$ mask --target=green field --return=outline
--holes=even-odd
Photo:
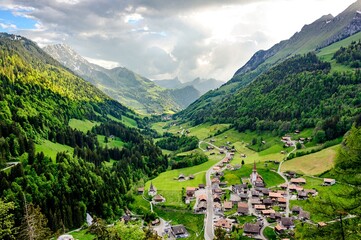
[[[113,116],[108,114],[107,117],[111,120],[122,123],[126,126],[128,127],[132,127],[137,128],[138,126],[136,120],[133,119],[126,116],[122,115],[121,119],[116,118]]]
[[[277,186],[278,185],[284,183],[284,179],[279,175],[275,172],[271,170],[277,170],[278,165],[277,165],[273,163],[267,163],[267,166],[262,162],[256,164],[257,168],[257,172],[262,176],[265,182],[267,187]],[[249,178],[250,174],[252,173],[253,165],[254,164],[245,164],[241,169],[230,171],[229,170],[225,171],[224,179],[228,182],[229,186],[230,185],[240,184],[242,178]]]
[[[107,146],[109,148],[122,148],[124,145],[125,144],[120,138],[116,137],[113,139],[108,138],[108,143],[105,143],[105,136],[103,135],[97,135],[97,137],[99,144],[103,147]]]
[[[313,175],[317,175],[322,173],[332,168],[334,164],[334,160],[340,145],[335,146],[331,147],[312,154],[307,155],[289,160],[284,162],[281,169],[283,172],[290,170],[303,174]]]
[[[88,234],[86,229],[84,230],[76,231],[69,233],[75,238],[73,239],[86,240],[92,240],[96,239],[96,236],[89,233]]]
[[[74,119],[74,118],[69,120],[69,126],[74,129],[76,129],[85,133],[86,133],[91,130],[94,126],[99,125],[99,123],[97,122],[93,122],[88,120],[84,120]]]
[[[273,228],[270,227],[266,227],[264,230],[264,237],[265,235],[266,239],[271,240],[276,240],[277,238],[277,236]]]
[[[54,162],[56,160],[56,156],[58,152],[69,152],[72,156],[74,150],[72,147],[65,145],[60,144],[58,143],[54,143],[48,140],[42,140],[40,144],[35,144],[35,149],[37,153],[39,152],[43,152],[45,156],[51,157]]]
[[[202,231],[204,223],[204,215],[202,214],[193,214],[192,211],[167,208],[159,207],[158,206],[154,208],[154,210],[158,215],[159,216],[167,221],[171,220],[171,224],[173,225],[182,224],[186,227],[187,231],[190,233],[190,237],[186,239],[193,239],[195,240],[200,239],[204,239],[204,232]]]
[[[209,161],[199,165],[187,168],[179,169],[172,170],[161,173],[158,177],[149,181],[145,184],[146,189],[148,189],[151,181],[157,189],[158,193],[162,194],[166,199],[164,205],[168,206],[187,207],[182,201],[181,195],[182,189],[188,187],[186,186],[196,187],[201,183],[205,184],[205,174],[208,169],[218,162],[223,159],[224,155],[214,155],[209,157]],[[192,174],[196,177],[192,180],[182,181],[175,180],[180,174],[184,174],[186,177]]]

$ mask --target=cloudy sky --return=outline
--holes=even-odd
[[[107,67],[123,66],[151,79],[162,79],[178,77],[183,81],[190,81],[197,77],[206,78],[214,78],[224,81],[229,80],[237,69],[243,65],[257,50],[269,48],[276,43],[291,36],[302,28],[303,24],[308,24],[322,16],[330,13],[335,16],[356,0],[166,0],[12,0],[0,0],[0,31],[24,35],[42,46],[55,43],[66,43],[88,60]]]

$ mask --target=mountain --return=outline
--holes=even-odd
[[[232,79],[221,87],[215,90],[209,92],[204,95],[179,114],[179,116],[186,117],[190,116],[194,113],[201,112],[213,106],[217,106],[228,101],[232,95],[236,94],[268,70],[297,54],[304,54],[313,51],[319,51],[323,48],[331,44],[342,40],[357,33],[361,30],[361,0],[359,0],[350,6],[336,17],[329,15],[324,16],[312,23],[303,27],[300,32],[293,35],[290,39],[282,41],[267,50],[261,50],[254,54],[250,60],[242,67],[236,71]]]
[[[211,90],[215,89],[219,87],[224,83],[215,79],[205,79],[197,78],[189,82],[185,82],[183,83],[177,78],[173,78],[175,79],[163,80],[154,80],[155,83],[159,86],[170,89],[177,89],[182,88],[188,86],[192,86],[201,93],[199,94],[202,95]]]
[[[10,224],[20,228],[20,232],[27,232],[21,225],[27,205],[36,207],[47,220],[42,222],[54,232],[78,228],[84,224],[87,213],[106,219],[119,219],[128,204],[133,201],[132,190],[138,181],[154,177],[168,167],[168,160],[148,136],[142,134],[151,132],[146,126],[146,121],[116,101],[111,99],[91,84],[70,72],[31,41],[21,36],[0,33],[0,199],[14,205],[9,216]],[[120,122],[125,118],[136,122],[144,129],[128,128]],[[25,239],[12,232],[3,232],[0,239]],[[108,141],[117,141],[122,146],[108,145]],[[76,121],[78,126],[70,127],[71,120]],[[2,168],[16,161],[7,170]],[[88,128],[82,131],[77,130],[78,127]],[[45,236],[40,238],[49,240],[50,236]]]
[[[70,69],[83,78],[91,83],[112,98],[142,114],[161,114],[165,112],[176,112],[188,106],[191,102],[195,101],[198,97],[196,89],[187,88],[188,91],[189,101],[186,101],[179,99],[177,91],[171,91],[159,87],[150,80],[135,73],[125,68],[121,67],[110,69],[106,69],[95,64],[90,63],[68,46],[63,44],[45,46],[43,51],[45,51],[65,66]]]

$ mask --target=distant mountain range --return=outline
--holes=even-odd
[[[221,86],[224,82],[216,80],[217,79],[205,79],[197,78],[192,81],[188,82],[182,82],[177,78],[173,78],[175,79],[159,80],[154,80],[155,83],[159,86],[170,89],[178,89],[182,88],[186,86],[192,86],[199,91],[201,95],[202,95],[211,90],[213,90]]]
[[[158,86],[150,80],[123,67],[118,67],[111,69],[106,69],[100,66],[91,63],[81,56],[68,46],[64,44],[48,45],[43,48],[48,54],[81,77],[93,84],[106,94],[112,98],[142,114],[159,114],[176,112],[186,107],[200,96],[200,92],[191,86],[184,86],[178,89],[166,89]]]

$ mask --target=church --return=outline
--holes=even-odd
[[[251,174],[250,177],[251,184],[255,187],[265,187],[265,185],[262,177],[257,171],[256,164],[254,161],[254,166]]]

